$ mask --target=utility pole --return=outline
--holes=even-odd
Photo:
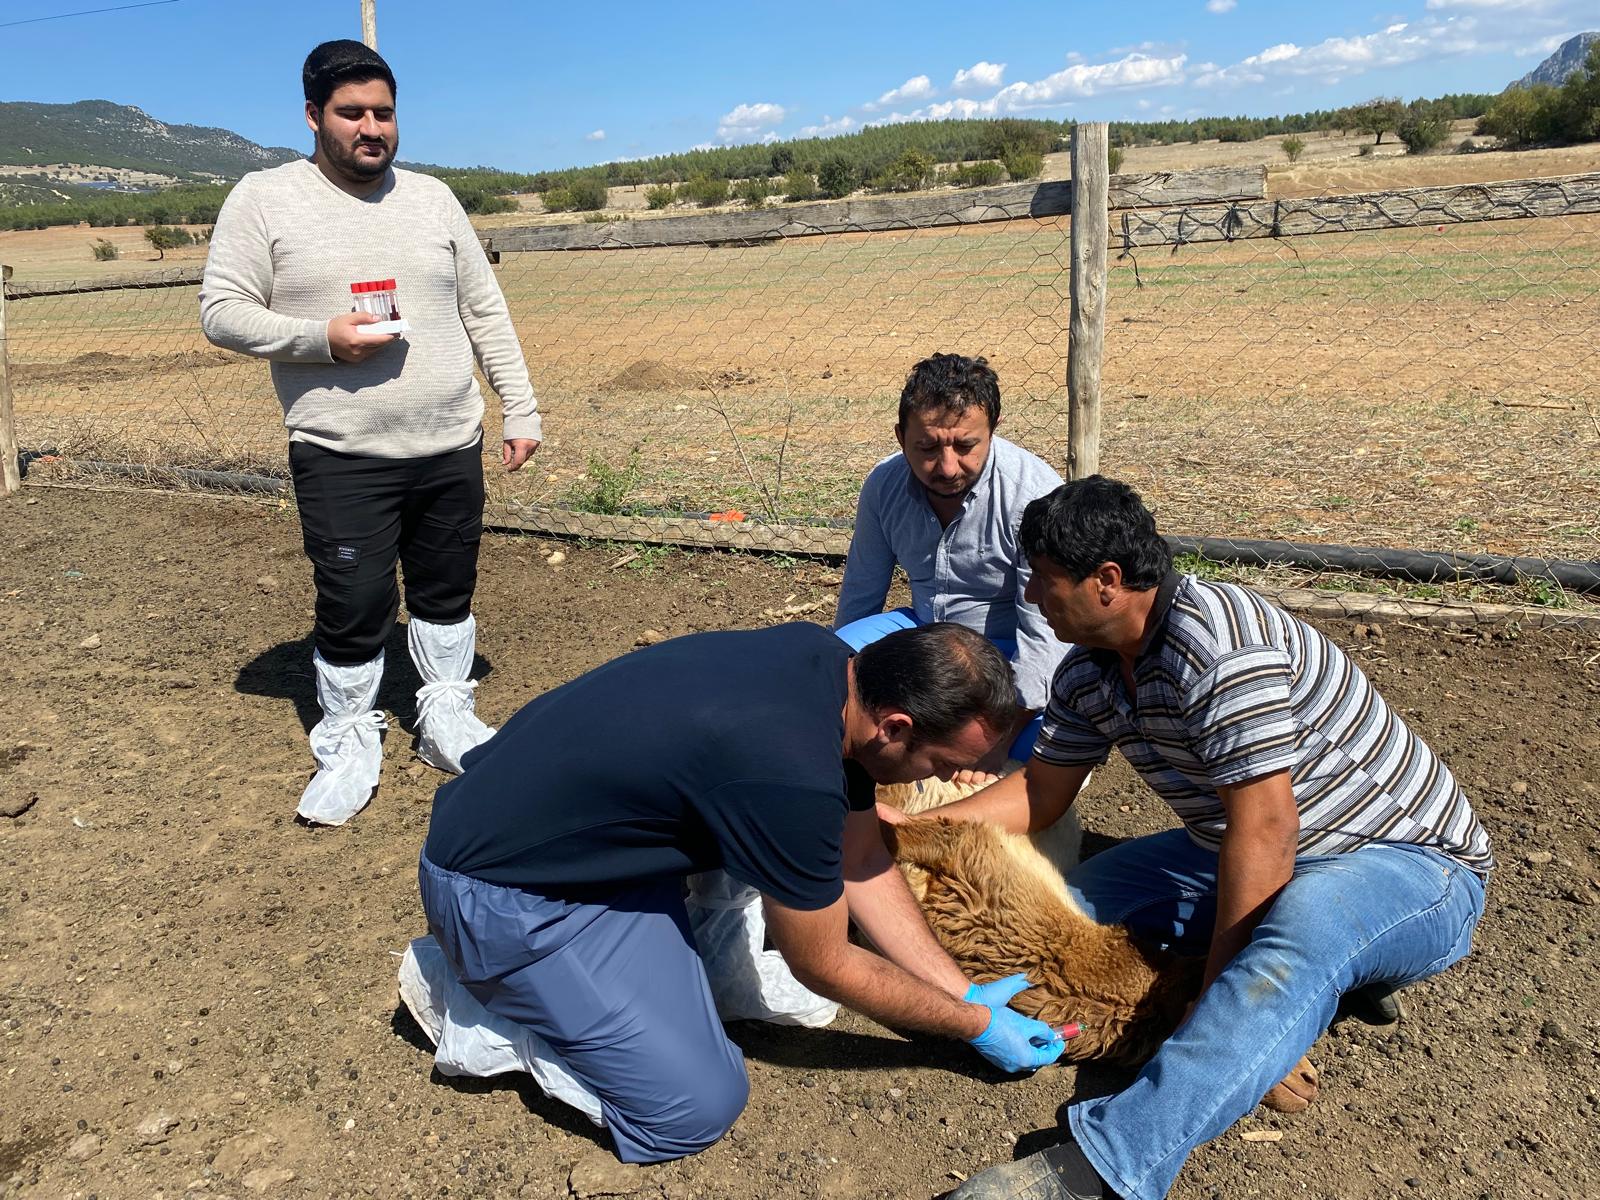
[[[361,0],[362,32],[362,39],[365,45],[373,51],[377,51],[377,37],[376,14],[375,8],[376,0]]]

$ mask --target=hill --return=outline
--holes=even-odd
[[[250,171],[287,162],[302,155],[284,147],[262,147],[227,129],[167,124],[134,107],[97,99],[66,104],[0,101],[0,164],[27,166],[72,163],[154,172],[184,180],[235,179]]]
[[[1584,67],[1590,46],[1600,40],[1600,32],[1584,32],[1576,35],[1565,42],[1532,71],[1508,86],[1508,91],[1512,88],[1528,88],[1541,83],[1558,88],[1573,74]]]

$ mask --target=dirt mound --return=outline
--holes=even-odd
[[[746,385],[758,382],[760,377],[743,368],[693,370],[675,367],[654,359],[642,359],[635,361],[612,377],[604,385],[608,390],[639,392],[686,392]]]
[[[240,361],[239,357],[224,351],[187,351],[156,355],[134,356],[95,351],[59,363],[20,362],[12,364],[11,376],[18,384],[41,383],[94,383],[151,374],[163,374],[222,366]]]
[[[641,359],[630,364],[607,381],[605,386],[610,390],[625,391],[681,391],[695,389],[704,386],[704,376],[698,372],[671,367],[657,360]]]

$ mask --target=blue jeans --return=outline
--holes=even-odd
[[[1127,1089],[1115,1095],[1073,1104],[1067,1116],[1075,1139],[1106,1182],[1127,1200],[1155,1200],[1166,1195],[1192,1149],[1224,1132],[1289,1072],[1329,1025],[1342,992],[1374,982],[1406,984],[1440,972],[1466,955],[1484,904],[1484,883],[1468,868],[1432,850],[1401,844],[1374,844],[1346,854],[1299,857],[1290,880],[1244,948],[1201,996],[1188,1022],[1169,1038]],[[1124,924],[1137,935],[1189,954],[1206,954],[1215,918],[1218,856],[1197,846],[1181,828],[1127,842],[1086,861],[1068,876],[1074,896],[1097,921]]]
[[[834,632],[853,649],[857,651],[895,631],[919,627],[922,623],[911,608],[900,608],[871,615],[849,623]],[[1032,756],[1034,746],[1042,727],[1043,715],[1041,711],[1015,738],[1008,751],[1009,758],[1026,763]],[[1018,645],[1013,639],[989,638],[991,642],[1010,660],[1015,660]]]

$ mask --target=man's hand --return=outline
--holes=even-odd
[[[379,323],[386,319],[371,313],[353,312],[335,317],[328,322],[327,330],[330,353],[336,360],[352,363],[361,363],[381,350],[399,338],[398,334],[377,334],[365,332],[359,328],[364,325]]]
[[[504,440],[502,450],[502,463],[506,470],[514,472],[520,469],[539,447],[542,443],[537,439],[512,438]]]
[[[1033,1070],[1053,1063],[1064,1052],[1065,1044],[1060,1031],[1040,1021],[1026,1017],[1008,1007],[1009,1000],[1031,985],[1024,973],[984,985],[972,984],[964,998],[969,1003],[981,1004],[989,1008],[991,1016],[988,1026],[970,1042],[988,1061],[1006,1072]]]

